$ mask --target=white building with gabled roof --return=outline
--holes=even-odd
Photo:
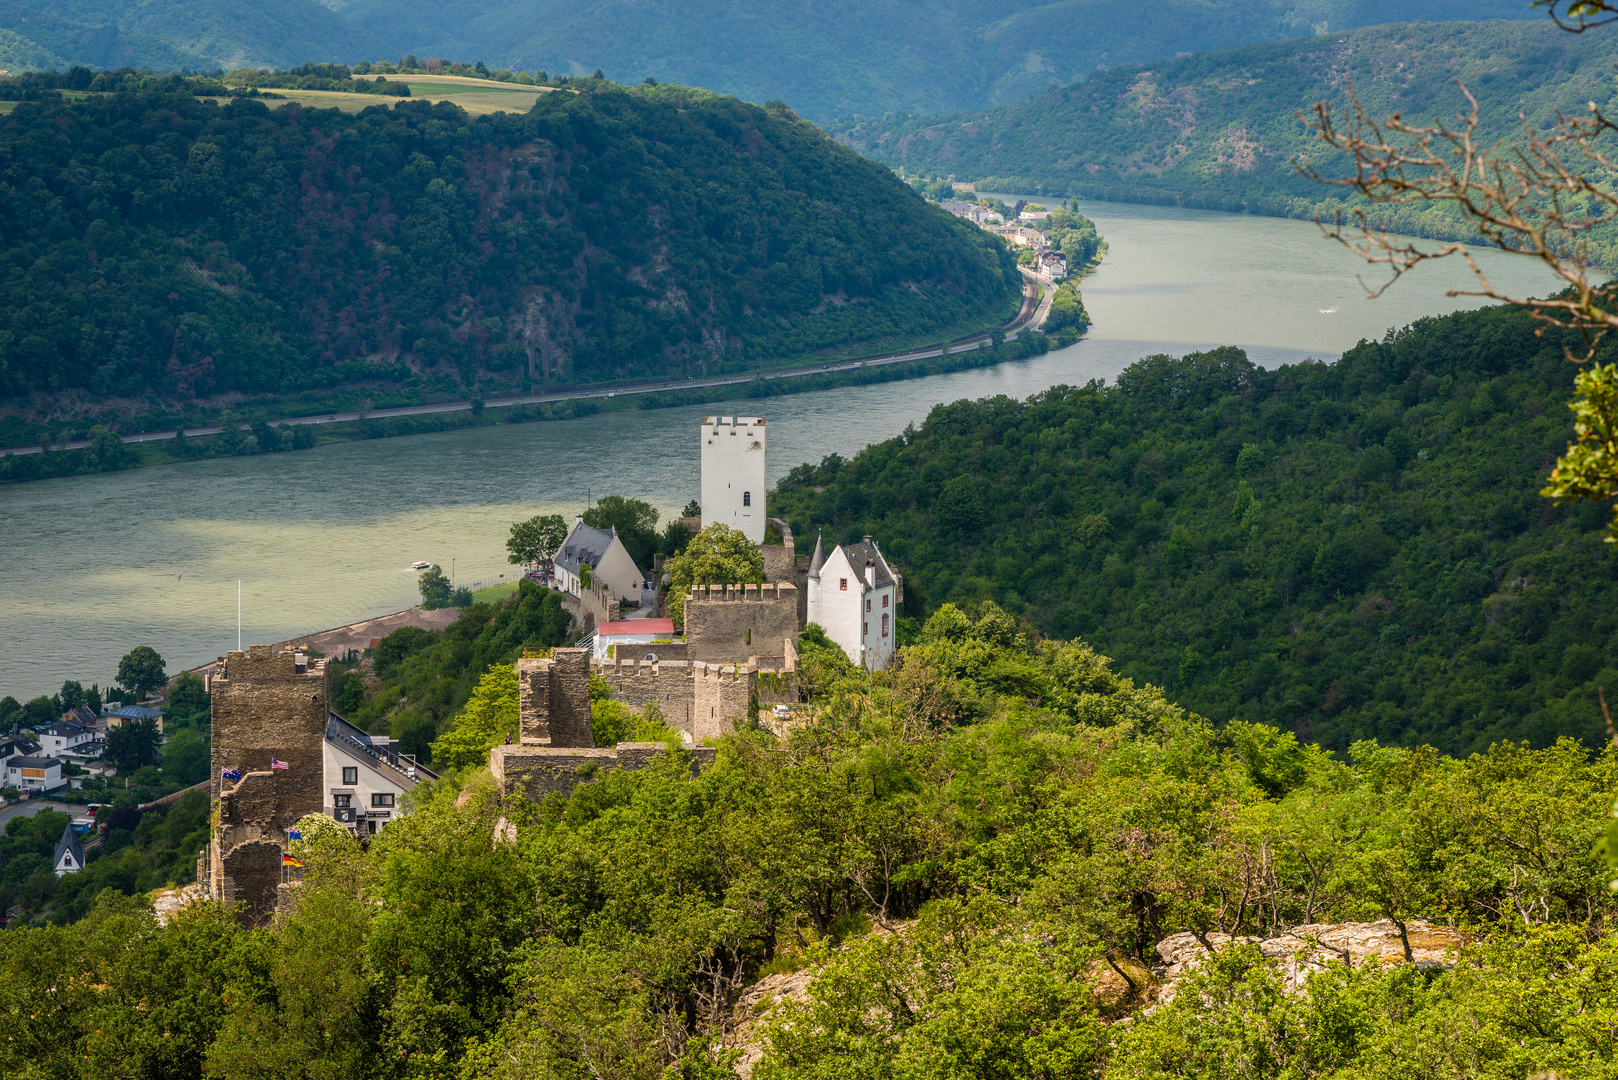
[[[64,831],[55,848],[53,862],[53,868],[56,876],[60,877],[66,874],[80,872],[85,868],[85,855],[77,833],[70,822],[64,827]]]
[[[611,595],[620,599],[639,600],[647,578],[630,555],[615,529],[603,530],[586,525],[580,515],[553,559],[553,571],[557,583],[563,591],[575,597],[582,597],[586,590],[583,568],[588,566],[591,582],[599,580]]]
[[[891,664],[896,647],[897,618],[903,598],[902,578],[887,563],[873,538],[866,535],[859,544],[836,547],[827,555],[818,536],[808,575],[807,622],[819,624],[830,639],[840,646],[852,662],[873,671],[885,669]]]

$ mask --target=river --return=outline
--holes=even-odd
[[[204,662],[236,646],[238,578],[245,643],[280,640],[404,608],[417,599],[411,561],[437,561],[463,585],[511,580],[502,545],[511,523],[539,512],[575,513],[591,498],[617,493],[646,499],[667,513],[699,494],[697,423],[706,412],[752,412],[744,401],[722,404],[346,443],[301,452],[195,462],[1,487],[0,616],[6,647],[0,651],[0,696],[51,693],[68,678],[108,685],[122,655],[137,644],[152,644],[174,670]],[[1352,344],[1418,318],[1479,303],[1443,293],[1471,283],[1463,264],[1430,264],[1373,302],[1354,278],[1364,265],[1305,222],[1122,204],[1085,204],[1111,251],[1081,288],[1095,325],[1085,339],[1067,349],[989,369],[773,398],[755,407],[770,419],[769,475],[772,483],[796,464],[836,452],[847,457],[922,420],[935,403],[1000,394],[1022,398],[1055,384],[1110,380],[1140,356],[1235,344],[1266,368],[1310,356],[1331,360]],[[1483,262],[1499,286],[1533,293],[1547,292],[1551,276],[1528,261],[1486,251]]]

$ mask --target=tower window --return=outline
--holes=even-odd
[[[868,621],[863,623],[862,624],[862,636],[868,636],[869,632],[869,625]]]
[[[883,602],[883,606],[885,609],[889,607],[889,603],[890,597],[888,594],[884,594],[882,598]]]
[[[750,506],[750,492],[744,491],[743,496],[743,506]]]
[[[866,600],[866,610],[868,614],[872,609],[872,602],[869,596]]]
[[[881,618],[881,636],[885,638],[889,636],[889,614],[883,614]]]
[[[847,591],[848,585],[848,578],[839,578],[840,583],[839,587],[840,591]]]

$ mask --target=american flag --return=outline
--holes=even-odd
[[[270,764],[270,769],[288,770],[290,767],[288,763],[279,759],[272,757]]]

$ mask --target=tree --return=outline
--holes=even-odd
[[[508,551],[508,561],[514,564],[533,564],[549,561],[567,537],[568,529],[561,514],[535,515],[526,521],[513,524],[506,546]]]
[[[178,676],[169,690],[166,703],[168,713],[178,721],[206,725],[209,718],[210,696],[202,679],[192,672],[183,672]]]
[[[81,683],[73,680],[65,680],[57,696],[58,707],[64,712],[69,711],[82,704],[86,704],[86,695]]]
[[[155,720],[143,719],[127,721],[110,731],[107,738],[106,757],[114,763],[121,774],[129,774],[153,763],[159,739],[157,726]]]
[[[167,679],[163,658],[150,646],[143,645],[135,648],[121,659],[117,674],[117,682],[125,689],[141,699],[166,685]]]
[[[1328,101],[1315,104],[1312,125],[1321,141],[1354,157],[1356,168],[1352,177],[1324,177],[1305,164],[1304,173],[1323,183],[1350,189],[1374,206],[1447,207],[1475,225],[1485,245],[1535,258],[1567,286],[1538,298],[1512,295],[1493,285],[1464,243],[1420,244],[1386,231],[1365,207],[1339,219],[1330,234],[1370,263],[1388,266],[1393,276],[1373,296],[1425,261],[1460,255],[1479,283],[1474,290],[1452,290],[1450,295],[1476,295],[1524,308],[1545,324],[1581,332],[1583,352],[1563,346],[1568,360],[1589,365],[1606,334],[1618,328],[1618,281],[1595,272],[1592,230],[1609,224],[1618,212],[1618,195],[1610,181],[1617,124],[1592,100],[1584,117],[1558,113],[1558,123],[1547,132],[1525,126],[1522,144],[1504,146],[1481,134],[1478,99],[1462,85],[1471,107],[1458,126],[1412,124],[1396,114],[1383,122],[1373,119],[1350,91],[1348,107],[1339,114]],[[1598,362],[1579,372],[1575,382],[1575,439],[1553,469],[1541,494],[1562,503],[1618,498],[1618,365]],[[1618,20],[1618,0],[1536,0],[1562,29],[1578,33]],[[1618,505],[1615,501],[1605,540],[1618,544]]]
[[[519,707],[518,686],[515,666],[511,664],[494,665],[481,679],[462,712],[452,721],[448,729],[431,747],[431,763],[440,770],[474,768],[488,764],[490,750],[509,737],[515,739],[518,734]]]
[[[421,573],[418,586],[422,600],[422,608],[426,610],[435,610],[450,606],[452,602],[452,592],[449,579],[443,574],[440,566],[435,564]]]
[[[682,511],[682,517],[701,517],[701,509],[700,502],[695,499],[691,499],[685,506]]]
[[[656,527],[659,515],[656,509],[644,501],[611,494],[599,500],[582,515],[585,524],[593,528],[605,530],[614,529],[635,562],[644,571],[650,568],[651,557],[657,546]]]
[[[683,623],[683,604],[691,588],[698,585],[762,583],[764,572],[763,555],[742,532],[715,521],[691,538],[682,553],[669,561],[667,567],[671,580],[668,608],[674,620]]]
[[[976,534],[982,524],[983,512],[976,485],[970,476],[960,475],[951,479],[944,484],[935,508],[935,515],[940,525],[947,533],[959,538],[968,538]]]

